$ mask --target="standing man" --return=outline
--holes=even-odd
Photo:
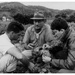
[[[31,68],[30,64],[31,66],[31,64],[28,59],[28,58],[25,53],[27,52],[21,52],[21,50],[19,50],[19,49],[14,46],[16,45],[13,45],[11,41],[13,40],[17,40],[18,38],[19,32],[23,30],[24,29],[22,25],[16,22],[11,22],[8,26],[6,32],[4,34],[0,35],[0,73],[3,72],[11,72],[15,70],[16,69],[17,61],[18,61],[22,62],[25,67],[26,69],[26,67]]]

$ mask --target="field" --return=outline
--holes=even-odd
[[[26,67],[25,69],[23,65],[17,65],[17,69],[13,72],[10,73],[49,73],[50,71],[50,66],[46,65],[43,67],[46,67],[41,70],[42,71],[36,72],[38,71],[33,72],[28,69],[27,71]],[[4,22],[0,21],[0,34],[3,34],[5,31],[7,27],[10,22]],[[24,27],[24,31],[22,31],[20,36],[19,39],[14,41],[13,43],[17,43],[15,42],[19,43],[17,42],[22,41],[26,30],[30,25],[31,27],[31,24],[27,24],[29,25],[23,25]],[[50,25],[53,20],[47,20],[47,23]],[[75,23],[67,23],[70,25],[75,25]],[[40,67],[41,68],[36,68],[39,70],[42,68]],[[41,64],[36,64],[39,65]],[[43,64],[42,63],[42,65],[43,65]]]

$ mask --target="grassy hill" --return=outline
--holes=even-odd
[[[27,6],[19,2],[3,2],[5,3],[0,3],[0,11],[8,11],[12,14],[10,15],[14,15],[18,13],[25,15],[31,15],[36,11],[42,11],[46,13],[46,15],[50,16],[52,17],[50,18],[55,17],[55,15],[63,13],[65,13],[69,15],[74,12],[75,12],[75,10],[65,9],[67,10],[63,10],[59,11],[61,10],[50,9],[43,6]]]
[[[16,13],[20,13],[24,15],[30,15],[34,13],[34,12],[38,10],[41,11],[48,13],[51,13],[52,15],[52,16],[56,14],[58,11],[59,10],[55,10],[51,9],[41,6],[28,6],[21,4],[23,3],[15,2],[8,2],[10,3],[6,2],[4,3],[0,3],[0,11],[10,11],[10,12],[14,14],[12,15],[18,14]]]
[[[19,2],[4,2],[4,3],[0,3],[0,19],[2,17],[1,15],[7,15],[12,17],[16,15],[19,13],[19,14],[22,14],[22,16],[21,15],[19,15],[20,17],[17,19],[22,20],[24,23],[25,21],[28,22],[27,16],[30,16],[34,14],[34,12],[36,12],[36,11],[43,11],[45,13],[45,17],[48,17],[50,19],[47,21],[48,23],[51,24],[52,21],[51,20],[53,20],[56,15],[58,15],[58,14],[63,14],[63,13],[66,14],[67,16],[70,16],[72,13],[75,13],[75,10],[66,9],[66,10],[55,10],[55,9],[51,9],[43,6],[31,6],[29,5],[29,6],[27,6]],[[2,24],[0,24],[0,27],[1,25],[5,25],[6,24],[6,22],[5,23],[4,22],[1,22]],[[26,19],[24,19],[24,17],[26,16]],[[1,27],[0,30],[1,30]],[[22,17],[23,17],[23,18]],[[8,23],[7,23],[8,24]]]

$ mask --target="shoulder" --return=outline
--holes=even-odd
[[[6,33],[5,33],[1,35],[0,36],[0,37],[1,42],[3,38],[5,40],[9,39]]]
[[[51,30],[51,28],[49,24],[45,24],[46,31],[47,30]]]
[[[31,29],[32,29],[34,25],[32,25],[28,27],[26,31],[31,31]]]
[[[45,24],[46,27],[50,27],[50,25],[49,24]]]
[[[50,28],[50,25],[49,24],[45,24],[46,29],[47,28]]]
[[[75,30],[71,29],[70,28],[70,32],[71,30],[69,38],[71,39],[75,39]]]

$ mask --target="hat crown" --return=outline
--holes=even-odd
[[[45,19],[44,14],[37,12],[38,13],[34,13],[34,17],[30,19]]]
[[[44,18],[44,15],[40,13],[36,13],[35,12],[34,17],[39,18]]]

